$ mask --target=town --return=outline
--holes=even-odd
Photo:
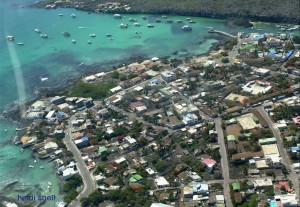
[[[266,34],[252,33],[248,35],[239,32],[236,37],[229,37],[209,54],[182,59],[153,58],[122,66],[110,72],[101,72],[83,77],[77,84],[73,90],[53,97],[44,97],[31,104],[24,114],[24,119],[31,122],[20,138],[22,149],[30,146],[40,159],[48,159],[57,164],[57,173],[64,181],[65,200],[56,206],[149,206],[153,207],[188,206],[247,206],[272,207],[299,206],[300,142],[299,138],[300,110],[299,104],[300,54],[299,49],[300,37],[283,34]]]

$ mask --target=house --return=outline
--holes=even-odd
[[[191,187],[185,186],[184,185],[183,192],[184,198],[192,198],[193,196],[193,189]]]
[[[300,125],[300,116],[299,116],[292,118],[293,122],[297,125]]]
[[[232,189],[235,191],[240,191],[240,183],[239,182],[235,182],[233,183],[232,184]]]
[[[274,185],[275,190],[276,189],[281,189],[282,187],[286,190],[284,191],[291,192],[292,189],[291,188],[289,183],[285,181],[280,182],[276,183]]]
[[[62,171],[62,175],[64,180],[67,180],[75,175],[78,175],[79,174],[78,170],[73,169],[75,168],[69,167]]]
[[[110,90],[111,93],[115,93],[121,91],[122,89],[122,87],[120,86],[116,86],[118,87],[115,87],[111,89]]]
[[[270,74],[270,70],[269,69],[259,68],[254,70],[255,74],[259,75],[257,76],[265,77],[269,75]]]
[[[183,118],[182,121],[185,125],[193,125],[197,123],[198,123],[198,118],[195,114],[191,113],[186,114]]]
[[[135,146],[137,143],[137,141],[133,138],[129,136],[126,136],[124,139],[124,141],[130,145],[131,146]]]
[[[173,206],[161,203],[152,203],[150,207],[175,207]]]
[[[110,112],[106,109],[102,109],[97,112],[97,113],[99,117],[99,118],[106,119],[110,116]]]
[[[216,163],[216,161],[210,158],[205,158],[203,159],[202,157],[202,163],[207,167],[210,172],[212,172],[214,167]]]
[[[87,137],[82,137],[82,138],[75,140],[74,141],[74,142],[78,149],[85,147],[87,147],[89,144],[89,138]]]
[[[189,175],[192,180],[192,181],[196,182],[200,182],[202,180],[200,176],[195,172],[189,172]]]
[[[166,81],[166,82],[170,82],[176,80],[177,78],[176,74],[174,72],[170,71],[165,71],[161,73],[162,79]]]
[[[264,152],[262,151],[258,152],[249,152],[241,153],[233,154],[232,157],[232,161],[237,162],[243,162],[249,160],[249,159],[253,159],[255,157],[260,157],[260,158],[264,157]]]
[[[154,181],[157,187],[160,188],[168,187],[171,185],[169,183],[164,177],[160,176],[158,177],[154,180]]]
[[[144,178],[138,174],[135,174],[131,176],[129,180],[130,183],[134,183],[139,182]]]
[[[192,184],[193,194],[208,194],[209,192],[209,188],[208,184],[194,184],[193,186]]]
[[[268,178],[269,179],[259,179],[253,180],[254,187],[258,189],[263,188],[269,187],[273,186],[272,180]]]
[[[242,195],[240,192],[235,192],[234,195],[234,199],[236,204],[241,204],[243,200]]]

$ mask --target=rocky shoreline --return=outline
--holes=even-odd
[[[259,14],[259,13],[244,12],[240,11],[237,12],[230,10],[227,12],[217,12],[217,10],[209,9],[206,11],[194,9],[193,10],[189,10],[185,8],[180,8],[180,5],[177,10],[173,8],[155,7],[145,8],[141,7],[135,8],[138,6],[134,5],[132,6],[129,4],[130,9],[127,9],[122,6],[116,8],[110,9],[99,7],[94,3],[87,3],[80,6],[75,4],[76,2],[68,1],[70,2],[62,2],[58,3],[55,7],[66,8],[74,8],[78,10],[96,13],[108,13],[131,14],[136,14],[159,15],[175,15],[197,17],[215,18],[222,19],[230,20],[241,19],[245,19],[256,22],[263,21],[261,22],[284,23],[288,23],[299,24],[300,20],[300,16],[298,15],[290,16],[286,14],[277,14],[267,15],[263,13]],[[46,1],[40,1],[30,6],[40,8],[44,8],[48,4],[55,4],[55,2],[51,0]],[[103,5],[111,3],[122,4],[118,2],[107,2]],[[133,4],[137,2],[131,3]]]

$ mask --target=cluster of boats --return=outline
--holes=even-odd
[[[127,21],[135,23],[133,25],[140,28],[141,24],[137,22],[137,19],[131,18],[130,17]],[[184,31],[191,31],[192,29],[193,28],[189,25],[185,25],[180,28]],[[124,29],[128,28],[129,25],[123,22],[119,25],[119,27]],[[117,19],[121,19],[123,17],[119,14],[114,14],[113,17]],[[186,20],[190,23],[197,23],[194,21],[190,18],[186,18]],[[146,25],[149,28],[151,28],[156,27],[152,24],[150,23]],[[157,18],[155,21],[157,23],[163,22],[162,21],[162,20]],[[174,21],[170,19],[166,20],[167,23],[173,23]],[[175,22],[179,23],[183,23],[183,21],[182,20],[178,20]],[[163,14],[162,18],[165,19],[168,17],[164,15]],[[145,16],[141,17],[145,20],[146,20],[146,18]]]

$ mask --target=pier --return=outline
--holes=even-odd
[[[212,29],[208,30],[209,33],[216,33],[227,36],[232,38],[236,38],[236,36],[230,34],[223,31],[216,30]]]

